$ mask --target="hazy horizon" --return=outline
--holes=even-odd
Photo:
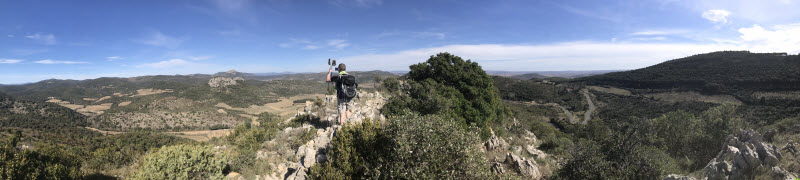
[[[288,1],[222,0],[135,1],[131,2],[102,1],[82,3],[34,0],[0,2],[0,84],[14,84],[51,79],[89,79],[101,77],[127,77],[148,75],[212,73],[235,69],[244,72],[314,72],[327,70],[327,58],[334,58],[356,70],[401,71],[439,52],[448,52],[479,63],[484,69],[510,71],[545,71],[623,69],[636,69],[691,55],[726,50],[745,50],[753,52],[785,52],[796,55],[800,50],[800,24],[795,17],[800,16],[800,2],[783,0],[769,1],[664,1],[660,0],[608,2],[584,1],[440,1],[329,0],[308,2]]]

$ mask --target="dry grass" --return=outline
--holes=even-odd
[[[123,102],[121,102],[121,103],[117,105],[119,106],[126,106],[132,103],[132,101],[127,101]]]
[[[100,101],[106,100],[111,98],[111,96],[105,96],[101,98],[96,100],[95,103],[102,102]],[[84,99],[86,99],[85,97]]]
[[[318,97],[321,98],[325,96],[321,94],[307,94],[305,95],[301,95],[295,96],[288,98],[282,98],[277,102],[273,103],[269,103],[262,105],[252,105],[246,108],[235,108],[228,105],[224,103],[218,103],[215,107],[223,108],[225,109],[245,112],[245,113],[253,115],[257,115],[266,112],[279,115],[284,116],[290,115],[302,110],[305,104],[298,103],[296,104],[292,101],[303,99],[313,99]]]

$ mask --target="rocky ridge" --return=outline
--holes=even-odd
[[[319,122],[304,124],[298,128],[287,128],[283,130],[282,134],[287,136],[308,130],[316,130],[316,137],[295,149],[289,160],[273,164],[272,163],[273,171],[254,176],[258,180],[262,179],[273,180],[283,179],[290,180],[300,180],[307,179],[307,172],[310,167],[317,163],[321,163],[327,160],[327,150],[336,130],[338,130],[341,126],[337,124],[338,117],[336,107],[337,100],[335,96],[329,95],[323,98],[321,106],[311,102],[307,102],[303,110],[296,113],[294,117],[287,119],[286,122],[290,121],[296,118],[312,117],[319,118]],[[377,92],[372,93],[363,93],[360,98],[352,100],[353,106],[351,119],[345,123],[360,123],[368,118],[381,121],[386,119],[379,111],[384,104],[387,98]],[[278,156],[281,152],[262,151],[257,152],[257,159],[265,159],[271,156]],[[231,179],[245,179],[239,176]],[[272,145],[275,142],[265,142]]]
[[[722,149],[715,158],[710,161],[702,171],[702,175],[701,179],[717,180],[754,179],[757,175],[769,177],[771,179],[795,179],[799,176],[786,170],[779,165],[783,157],[781,150],[776,146],[766,142],[760,133],[752,130],[741,130],[736,136],[731,135],[727,137]],[[672,174],[663,179],[665,180],[682,179],[695,179],[694,177]],[[793,148],[794,144],[790,142],[785,147],[786,150]]]

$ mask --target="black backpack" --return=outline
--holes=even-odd
[[[344,74],[340,75],[339,80],[340,81],[342,86],[340,90],[341,95],[346,98],[352,98],[357,96],[357,89],[358,85],[355,80],[355,77],[347,74]]]

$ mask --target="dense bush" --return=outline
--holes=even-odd
[[[477,135],[466,131],[453,121],[437,116],[416,116],[413,115],[390,119],[385,127],[369,122],[358,125],[344,127],[333,140],[329,155],[330,162],[319,164],[311,168],[310,175],[313,179],[363,179],[367,178],[390,179],[447,179],[455,177],[469,179],[484,179],[489,177],[489,168],[475,149],[477,142]]]
[[[0,148],[0,179],[79,179],[83,176],[81,170],[81,158],[70,152],[62,150],[63,147],[42,146],[37,150],[22,148],[18,148],[17,144],[20,140],[20,133],[17,133],[2,144]]]
[[[652,119],[653,130],[651,133],[656,137],[652,145],[663,150],[678,160],[678,163],[684,171],[689,172],[702,168],[709,161],[715,157],[724,141],[727,136],[735,133],[741,128],[745,127],[745,123],[736,113],[737,106],[732,104],[724,104],[719,106],[711,108],[701,113],[697,116],[681,111],[668,113],[658,118]]]
[[[440,53],[435,56],[432,56],[425,62],[410,66],[410,71],[407,75],[407,86],[403,90],[403,95],[395,96],[390,99],[381,111],[390,116],[396,116],[405,114],[410,111],[416,112],[423,115],[436,114],[443,115],[457,122],[463,127],[470,125],[485,127],[488,123],[502,124],[502,118],[507,114],[505,106],[502,104],[492,80],[478,64],[469,60],[464,60],[457,56],[447,53]]]
[[[139,169],[131,179],[220,179],[224,178],[224,171],[227,166],[227,158],[223,157],[215,152],[211,146],[195,145],[177,145],[164,147],[153,153],[146,155],[142,161]]]

